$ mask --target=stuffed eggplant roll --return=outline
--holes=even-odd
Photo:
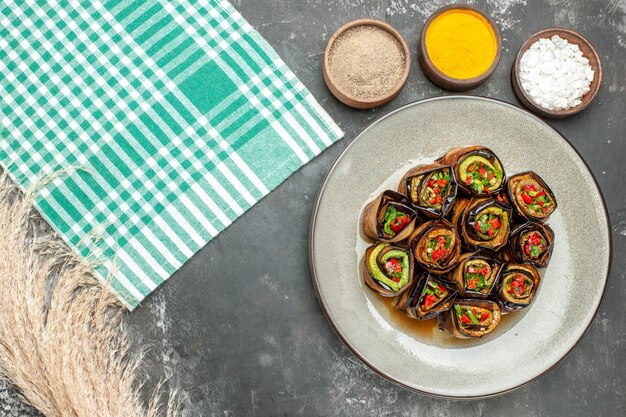
[[[367,249],[365,253],[363,268],[363,278],[366,285],[383,296],[390,297],[397,296],[409,287],[413,281],[414,275],[414,262],[409,250],[404,248],[385,243],[378,242]]]
[[[503,247],[507,242],[510,232],[510,228],[511,208],[504,204],[494,199],[482,198],[484,199],[473,199],[468,205],[465,210],[462,223],[462,233],[465,243],[470,246],[496,251]]]
[[[484,197],[496,194],[502,189],[505,179],[505,171],[499,159],[490,149],[479,146],[471,146],[469,147],[452,149],[437,161],[445,165],[452,165],[455,177],[460,188],[465,192],[473,196]]]
[[[396,309],[403,310],[410,317],[422,320],[430,319],[436,315],[448,310],[451,306],[456,296],[456,292],[452,286],[438,279],[438,277],[427,273],[422,273],[419,279],[413,283],[411,287],[399,296],[395,305]]]
[[[439,316],[439,326],[441,330],[448,330],[453,336],[464,339],[471,338],[479,338],[490,333],[496,328],[499,323],[501,315],[500,309],[497,303],[489,300],[473,299],[462,299],[454,302],[452,308],[444,315]]]
[[[375,240],[391,243],[404,240],[410,236],[414,229],[417,219],[417,215],[414,209],[410,207],[410,203],[404,195],[394,191],[388,190],[380,194],[377,198],[367,205],[363,211],[361,218],[361,222],[365,235]]]
[[[450,166],[442,166],[438,164],[431,164],[427,165],[420,165],[408,171],[400,182],[397,190],[408,197],[412,205],[419,211],[428,217],[432,218],[436,218],[444,216],[449,212],[453,205],[457,194],[457,185],[452,170]]]
[[[505,261],[512,261],[530,263],[538,267],[547,267],[552,252],[554,239],[554,233],[548,225],[541,223],[532,221],[519,226],[513,233],[504,254]]]
[[[460,294],[465,297],[472,297],[485,298],[495,291],[501,267],[501,263],[494,259],[483,255],[479,253],[467,253],[460,256],[460,263],[451,274],[452,277],[456,283],[457,289]]]
[[[543,221],[549,217],[557,207],[557,202],[551,190],[543,180],[534,172],[529,171],[511,176],[507,181],[507,190],[508,198],[517,215],[524,219],[529,220]]]
[[[450,222],[458,231],[462,231],[462,224],[463,216],[467,207],[472,199],[470,198],[457,198],[456,203],[453,208],[450,215]]]
[[[516,311],[526,307],[531,303],[539,285],[540,281],[540,276],[537,270],[534,266],[527,264],[519,264],[511,263],[503,265],[501,279],[497,290],[496,297],[501,304],[504,311],[509,312]]]
[[[427,271],[434,274],[442,274],[450,271],[458,264],[461,251],[461,241],[456,230],[446,219],[440,219],[425,223],[416,229],[409,238],[408,243],[417,262]]]

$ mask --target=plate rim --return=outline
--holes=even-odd
[[[331,326],[333,331],[350,351],[369,368],[388,381],[409,391],[440,399],[475,400],[496,397],[515,391],[536,381],[557,367],[580,343],[589,331],[598,314],[600,308],[605,298],[611,273],[613,257],[613,243],[611,221],[605,198],[597,179],[587,161],[570,140],[557,129],[539,117],[522,108],[500,99],[474,95],[448,95],[444,96],[430,97],[408,103],[388,112],[371,122],[357,133],[346,145],[337,156],[328,170],[318,191],[313,208],[309,229],[308,247],[309,257],[309,269],[318,302],[326,319]],[[515,386],[489,394],[464,396],[437,394],[415,388],[399,381],[388,375],[364,358],[350,342],[347,338],[342,335],[331,318],[320,292],[316,268],[313,261],[315,252],[314,247],[315,232],[314,230],[320,205],[328,180],[351,147],[366,131],[388,118],[410,107],[434,101],[458,100],[459,99],[492,102],[502,106],[511,108],[528,116],[556,133],[580,158],[589,174],[600,197],[600,201],[607,221],[608,251],[608,265],[601,296],[593,314],[593,317],[576,341],[566,353],[548,368],[536,376]]]

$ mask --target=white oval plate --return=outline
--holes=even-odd
[[[608,215],[599,187],[584,161],[564,137],[535,116],[510,104],[480,97],[455,96],[430,99],[407,105],[379,119],[358,135],[340,155],[330,170],[321,189],[311,223],[310,242],[310,261],[313,280],[322,308],[335,331],[356,356],[381,375],[407,388],[436,396],[462,398],[486,397],[507,392],[539,377],[556,365],[580,340],[590,325],[600,305],[607,283],[611,252]],[[560,205],[548,222],[555,232],[555,248],[548,268],[542,271],[543,280],[532,305],[522,312],[512,314],[491,334],[479,340],[457,340],[435,328],[418,331],[396,316],[389,307],[391,300],[380,297],[363,285],[358,264],[366,244],[358,234],[361,208],[382,188],[396,186],[398,180],[416,161],[433,160],[452,147],[482,145],[493,150],[500,158],[508,175],[527,170],[534,170],[549,184]]]

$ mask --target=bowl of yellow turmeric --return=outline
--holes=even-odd
[[[494,20],[483,11],[473,6],[464,4],[452,4],[439,9],[428,18],[422,30],[418,46],[418,58],[423,71],[430,80],[441,88],[454,91],[462,91],[471,89],[476,87],[485,81],[495,69],[500,61],[502,41],[500,32]]]

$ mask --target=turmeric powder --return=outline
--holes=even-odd
[[[443,13],[432,21],[426,31],[425,42],[427,53],[434,66],[450,78],[467,79],[477,77],[489,69],[497,54],[497,40],[493,29],[487,20],[477,12],[465,9],[453,9]]]

